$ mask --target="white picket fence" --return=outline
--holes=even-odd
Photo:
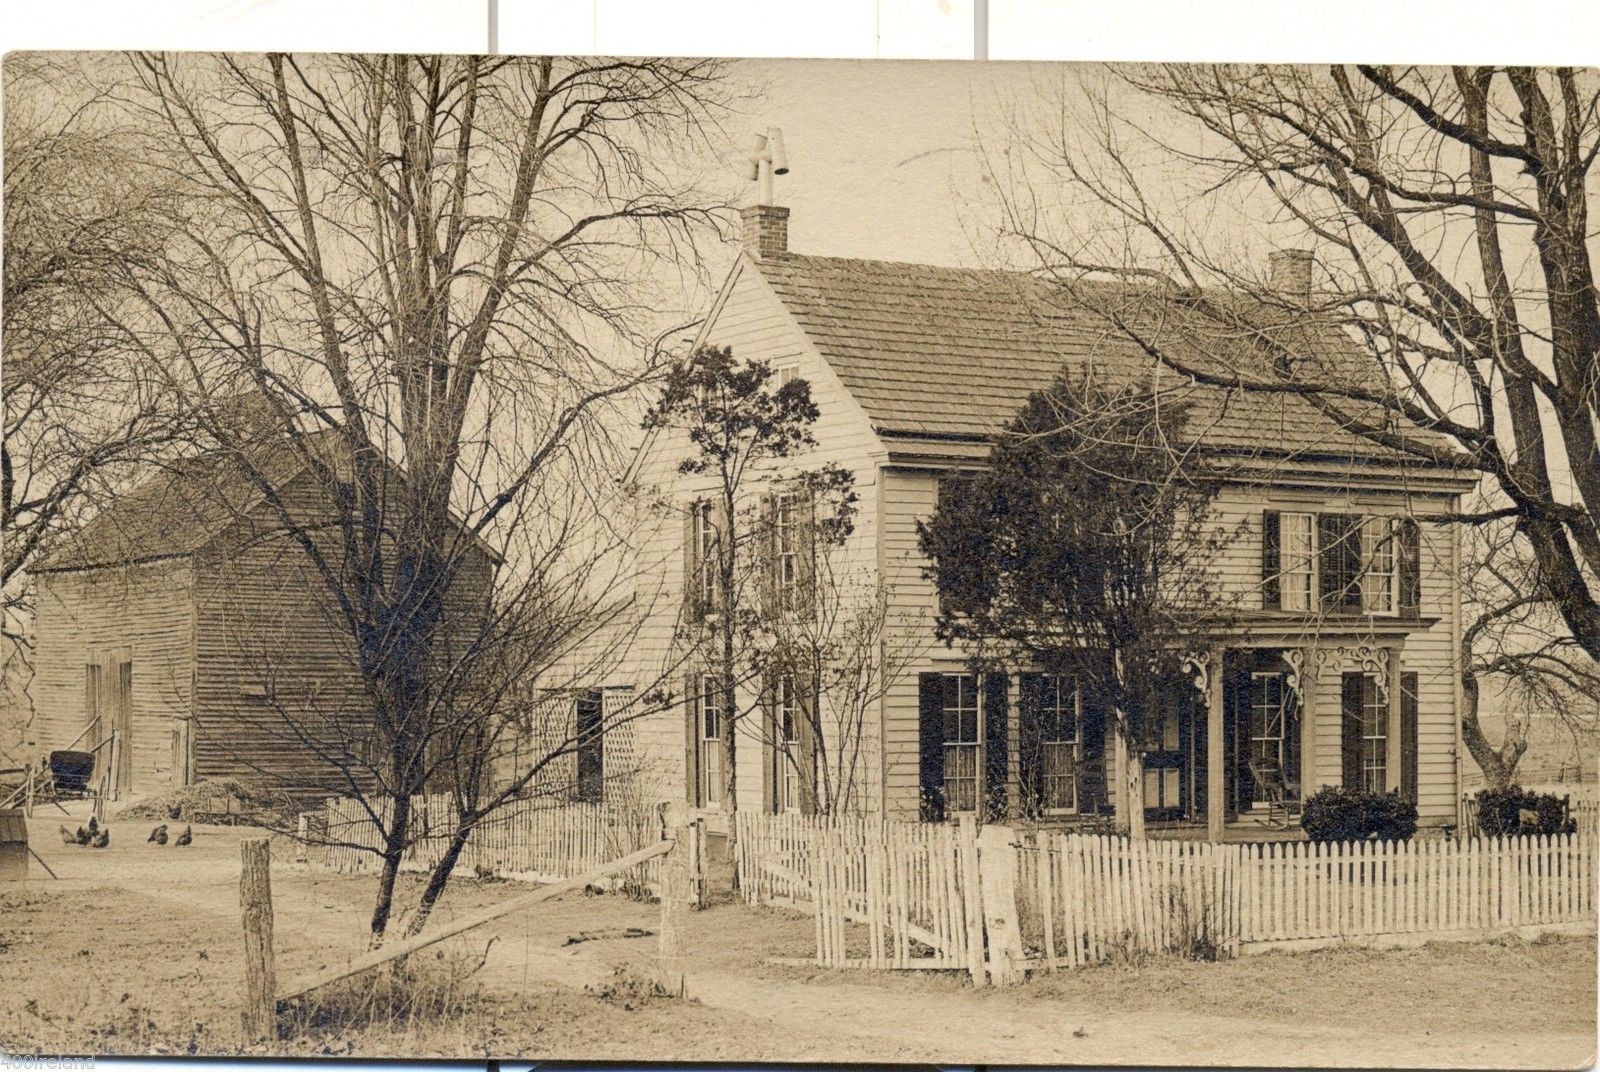
[[[652,812],[635,806],[554,801],[536,798],[510,803],[472,831],[456,865],[458,872],[555,880],[576,877],[661,840],[660,820]],[[362,873],[380,868],[381,829],[358,800],[341,798],[329,800],[320,814],[320,830],[307,857],[311,863],[339,873]],[[443,858],[457,821],[452,798],[443,794],[413,797],[411,819],[414,837],[401,862],[403,870],[431,870]],[[658,858],[613,881],[624,889],[654,887],[661,866]],[[384,801],[379,814],[386,825],[392,815],[392,802]]]
[[[817,962],[833,966],[961,969],[977,980],[1009,981],[1027,969],[1055,970],[1144,955],[1171,954],[1208,958],[1274,948],[1315,946],[1409,935],[1489,935],[1526,927],[1594,923],[1597,832],[1589,825],[1572,834],[1540,837],[1421,839],[1404,842],[1217,844],[988,828],[976,837],[969,827],[738,813],[738,867],[741,891],[748,902],[806,908],[817,920]]]

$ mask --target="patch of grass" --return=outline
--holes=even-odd
[[[316,1039],[328,1041],[374,1029],[404,1037],[449,1021],[459,1021],[482,1009],[485,999],[473,976],[482,968],[487,951],[470,951],[459,943],[450,943],[413,954],[369,972],[325,986],[293,1004],[279,1019],[279,1039],[292,1040]]]

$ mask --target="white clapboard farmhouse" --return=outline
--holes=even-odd
[[[861,509],[845,555],[886,594],[895,632],[884,644],[912,652],[859,729],[856,811],[889,819],[934,821],[977,808],[1068,823],[1109,816],[1116,806],[1115,747],[1101,714],[1086,708],[1071,676],[1047,676],[1023,665],[1006,674],[972,674],[962,653],[933,640],[936,591],[922,573],[915,526],[986,457],[992,435],[1067,364],[1088,362],[1115,375],[1153,375],[1152,358],[1097,316],[1074,313],[1047,284],[1014,273],[802,255],[787,249],[788,208],[759,204],[743,210],[743,247],[706,316],[699,340],[807,380],[820,407],[816,452],[795,467],[835,461],[852,472]],[[1457,713],[1460,551],[1452,528],[1423,519],[1453,510],[1470,481],[1349,432],[1300,397],[1209,387],[1165,369],[1160,380],[1192,404],[1195,445],[1231,474],[1217,504],[1218,522],[1230,536],[1217,585],[1231,602],[1227,626],[1195,638],[1186,659],[1195,680],[1160,715],[1160,733],[1144,744],[1143,801],[1147,821],[1227,837],[1258,830],[1272,789],[1300,799],[1326,784],[1401,791],[1416,800],[1423,826],[1454,823],[1458,775]],[[711,487],[677,471],[687,441],[664,431],[645,441],[628,477],[643,503],[638,524],[640,635],[633,654],[640,682],[671,665],[681,703],[619,728],[606,749],[630,756],[651,797],[685,797],[698,806],[720,809],[718,703],[707,698],[684,597],[698,581],[709,514],[696,509]],[[792,772],[811,769],[806,757],[786,766],[777,749],[816,749],[814,734],[740,733],[738,809],[804,809]],[[799,682],[751,693],[756,718],[787,727],[793,720],[779,705],[825,702]],[[1283,251],[1273,256],[1273,284],[1308,295],[1313,264],[1307,251]],[[1185,361],[1216,367],[1241,361],[1239,344],[1219,334],[1211,353],[1189,333]],[[773,554],[815,554],[801,527]],[[775,471],[758,494],[783,504],[784,472]]]

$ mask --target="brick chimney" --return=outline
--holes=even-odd
[[[1269,253],[1269,275],[1271,288],[1279,294],[1300,304],[1309,305],[1312,287],[1312,276],[1315,259],[1312,251],[1305,249],[1279,249]]]
[[[788,219],[790,212],[788,207],[764,204],[755,204],[740,209],[742,246],[752,258],[765,259],[785,256],[788,251]]]

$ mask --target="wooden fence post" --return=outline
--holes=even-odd
[[[983,900],[975,819],[969,813],[958,817],[958,832],[956,847],[959,854],[962,902],[969,974],[974,985],[981,986],[986,983]]]
[[[240,901],[242,913],[245,962],[245,999],[242,1017],[243,1029],[246,1045],[270,1040],[276,1037],[275,977],[270,869],[271,859],[269,839],[254,838],[241,841]]]
[[[658,932],[657,982],[670,997],[685,996],[685,963],[683,953],[683,935],[693,894],[692,881],[694,847],[691,843],[691,827],[685,803],[677,801],[666,801],[661,806],[664,836],[675,841],[662,860],[659,896],[660,904],[660,920]]]
[[[1017,856],[1010,828],[990,824],[985,826],[978,836],[978,862],[981,879],[983,914],[988,952],[988,973],[992,985],[1003,986],[1021,982],[1024,974],[1021,963],[1024,959],[1018,918],[1015,888]]]
[[[294,863],[299,864],[307,864],[309,860],[309,841],[310,819],[309,812],[300,812],[297,818],[297,836],[294,851]]]

